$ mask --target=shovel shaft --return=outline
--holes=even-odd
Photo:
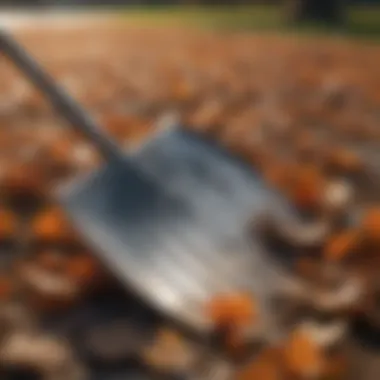
[[[56,109],[70,124],[81,132],[89,139],[93,142],[106,159],[120,159],[122,155],[117,145],[110,136],[107,135],[97,124],[86,111],[63,90],[54,81],[20,45],[5,31],[0,30],[0,51],[23,72],[30,81],[49,99],[51,103]]]

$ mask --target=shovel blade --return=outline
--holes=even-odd
[[[68,187],[61,194],[62,204],[84,238],[122,281],[162,312],[196,330],[205,331],[211,327],[203,311],[205,303],[216,294],[232,291],[247,290],[254,292],[258,300],[264,303],[276,284],[276,272],[270,264],[259,239],[253,239],[248,232],[248,222],[263,214],[277,212],[286,206],[280,197],[266,187],[260,177],[242,163],[215,145],[190,132],[178,129],[159,134],[133,153],[134,166],[149,178],[149,186],[121,164],[110,163],[89,177]]]

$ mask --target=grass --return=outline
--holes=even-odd
[[[127,10],[123,16],[128,20],[148,21],[156,23],[175,24],[209,28],[222,29],[241,29],[245,30],[253,27],[257,29],[272,27],[278,25],[281,21],[280,13],[277,7],[267,6],[238,6],[232,7],[228,6],[208,7],[186,6],[188,7],[180,7],[132,8]]]
[[[348,14],[348,32],[355,35],[374,36],[380,37],[380,6],[375,7],[363,7],[351,10]]]
[[[228,6],[206,7],[194,6],[166,7],[130,8],[122,12],[122,16],[125,21],[131,23],[147,23],[155,25],[183,25],[202,28],[221,30],[228,30],[245,31],[250,30],[255,31],[270,30],[275,31],[292,32],[300,30],[286,23],[281,7],[267,5],[254,5],[252,6]],[[336,32],[353,36],[380,37],[380,6],[352,7],[347,9],[347,21],[345,26],[338,29],[316,25],[305,25],[301,27],[302,31],[314,33]]]

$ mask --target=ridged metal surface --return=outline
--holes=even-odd
[[[244,289],[252,290],[263,303],[278,284],[277,273],[267,261],[263,247],[258,239],[250,239],[248,233],[248,223],[254,217],[267,212],[278,213],[286,209],[285,203],[273,192],[269,191],[254,172],[215,146],[184,130],[175,130],[158,135],[133,154],[133,159],[137,167],[153,181],[156,187],[144,184],[142,180],[124,166],[116,164],[109,164],[90,178],[65,190],[62,197],[63,203],[74,222],[105,262],[112,267],[119,277],[157,308],[172,317],[201,332],[210,326],[203,312],[204,305],[213,295],[223,292]]]

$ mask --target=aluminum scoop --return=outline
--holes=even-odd
[[[260,177],[244,164],[216,145],[187,130],[178,128],[159,133],[137,150],[128,156],[123,154],[116,145],[73,100],[68,97],[9,36],[2,33],[0,37],[0,48],[50,100],[62,115],[77,129],[83,132],[103,154],[106,162],[103,167],[86,178],[76,180],[59,191],[60,200],[74,224],[87,242],[98,254],[104,263],[110,267],[122,282],[159,311],[198,332],[207,332],[212,327],[204,311],[205,303],[214,296],[221,293],[244,290],[252,291],[261,303],[264,323],[270,326],[271,314],[267,306],[269,298],[279,284],[278,274],[265,254],[265,250],[258,236],[250,231],[251,222],[264,213],[278,214],[287,210],[287,204],[280,196],[266,187]]]

